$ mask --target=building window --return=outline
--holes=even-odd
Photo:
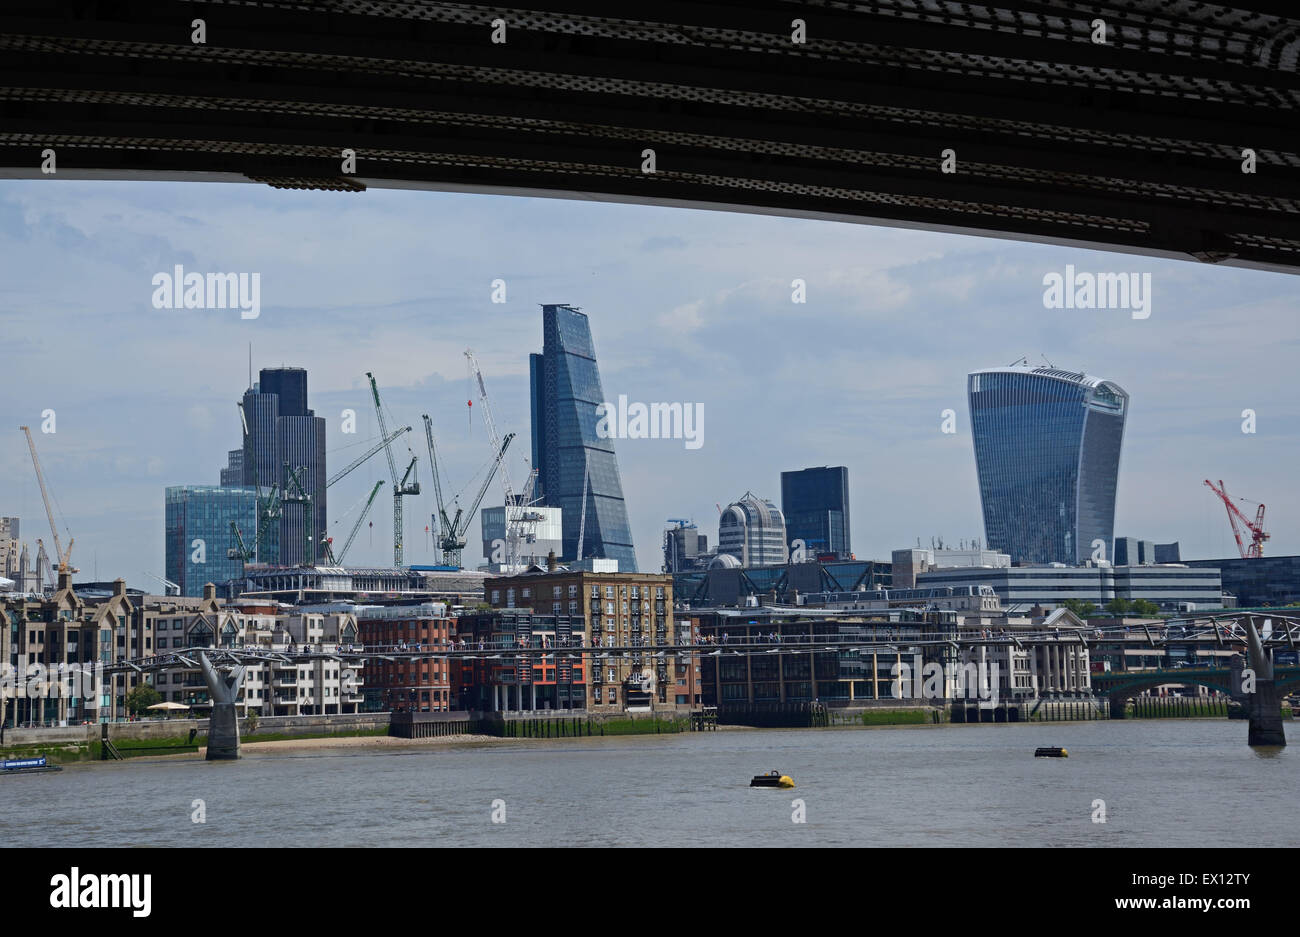
[[[577,597],[577,588],[578,588],[576,584],[570,584],[568,587],[568,594],[570,598]]]
[[[614,586],[608,586],[608,584],[605,588],[605,598],[610,599],[615,598],[615,590]]]
[[[499,602],[500,598],[499,590],[492,590],[491,595],[491,602],[495,603]]]

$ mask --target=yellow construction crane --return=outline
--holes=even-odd
[[[70,566],[70,556],[74,540],[70,535],[66,552],[63,547],[56,526],[43,474],[29,426],[21,426],[20,429],[25,433],[41,494],[55,544],[59,573],[75,573],[79,570]]]

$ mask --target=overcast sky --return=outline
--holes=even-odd
[[[1028,357],[1113,380],[1132,394],[1119,483],[1116,534],[1181,542],[1185,559],[1236,555],[1224,509],[1201,480],[1223,478],[1231,493],[1268,503],[1269,554],[1300,554],[1296,523],[1298,278],[1110,253],[820,221],[551,199],[375,190],[350,194],[286,191],[241,184],[99,183],[43,180],[0,182],[0,314],[4,323],[6,428],[0,434],[0,514],[21,516],[26,540],[49,534],[19,423],[40,426],[42,410],[55,409],[58,432],[35,439],[83,578],[125,576],[133,586],[157,587],[140,574],[163,572],[163,489],[169,485],[216,483],[227,451],[241,444],[236,401],[246,387],[250,341],[254,369],[285,364],[309,369],[310,405],[327,420],[330,470],[344,466],[377,431],[363,373],[373,369],[392,414],[417,430],[408,436],[428,494],[406,500],[408,562],[433,562],[423,531],[433,507],[420,413],[433,415],[449,494],[468,488],[491,454],[477,410],[469,420],[466,346],[480,357],[498,424],[519,434],[509,465],[516,481],[525,478],[529,433],[528,356],[542,345],[540,303],[569,302],[589,314],[606,397],[704,405],[704,445],[688,450],[681,440],[619,440],[616,448],[641,569],[659,570],[665,519],[691,517],[716,541],[718,508],[749,490],[780,503],[780,471],[818,465],[849,466],[853,550],[859,558],[889,559],[889,551],[940,536],[951,543],[983,536],[965,393],[966,373]],[[1079,270],[1151,272],[1154,292],[1150,318],[1135,321],[1126,310],[1044,309],[1042,277],[1073,263]],[[192,272],[260,272],[262,315],[243,321],[237,310],[156,310],[151,277],[177,264]],[[332,534],[344,538],[356,514],[341,518],[388,469],[380,456],[330,491]],[[358,564],[391,562],[391,501],[385,494],[348,558]],[[344,408],[358,412],[357,435],[340,433]],[[957,411],[957,434],[940,432],[944,408]],[[807,303],[790,301],[794,278],[807,281]],[[491,303],[491,283],[506,280],[507,303]],[[1257,411],[1257,433],[1240,431],[1246,408]],[[479,563],[476,520],[465,560]]]

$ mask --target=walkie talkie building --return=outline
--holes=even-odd
[[[1129,395],[1113,382],[1051,367],[1027,368],[1011,367],[977,371],[968,376],[968,397],[987,548],[1007,552],[1018,565],[1057,563],[1075,565],[1094,557],[1111,561],[1118,469]]]

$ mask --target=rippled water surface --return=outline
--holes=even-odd
[[[0,842],[8,846],[462,846],[503,845],[798,846],[1300,846],[1300,749],[1256,753],[1247,746],[1245,722],[1174,720],[830,730],[738,730],[668,736],[516,741],[405,750],[346,750],[249,755],[237,762],[143,760],[69,767],[61,773],[0,779]],[[794,791],[749,789],[750,775],[777,767],[798,782]],[[1069,748],[1069,759],[1034,759],[1034,748],[1052,744]],[[196,798],[206,803],[206,823],[190,822]],[[505,823],[492,823],[493,800],[504,801]],[[792,823],[795,799],[803,801],[806,823]],[[1106,823],[1093,823],[1096,800],[1105,801]]]

